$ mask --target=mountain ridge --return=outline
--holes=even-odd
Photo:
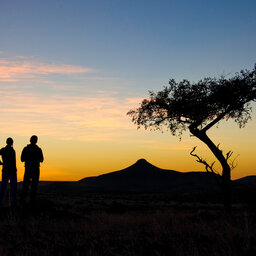
[[[120,192],[151,192],[156,193],[169,192],[184,192],[208,190],[217,188],[217,184],[213,174],[202,172],[189,172],[185,173],[172,170],[162,169],[153,165],[144,159],[139,159],[137,162],[128,167],[118,171],[111,172],[97,176],[84,178],[78,181],[90,190],[95,190],[113,192],[115,191]]]
[[[176,194],[197,193],[213,191],[220,191],[220,187],[216,180],[222,178],[218,175],[205,172],[182,172],[159,168],[153,165],[144,159],[140,159],[133,164],[123,169],[102,174],[97,176],[86,177],[77,181],[69,182],[41,182],[40,189],[62,192],[97,192],[95,193],[101,192],[142,193],[171,193]],[[251,177],[245,177],[231,182],[232,187],[236,188],[255,187],[256,175]]]

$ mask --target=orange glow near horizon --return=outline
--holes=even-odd
[[[189,136],[188,132],[184,133],[181,142],[168,131],[164,132],[137,130],[125,112],[131,108],[132,99],[120,101],[110,97],[99,98],[99,103],[95,107],[96,98],[88,99],[83,105],[79,98],[74,102],[67,97],[61,104],[56,104],[50,100],[46,100],[46,107],[28,98],[24,104],[17,98],[13,105],[15,110],[0,113],[2,123],[0,130],[2,137],[0,142],[3,147],[8,136],[13,137],[17,156],[18,180],[22,180],[24,172],[24,167],[20,160],[20,154],[24,146],[28,144],[29,138],[32,134],[37,134],[39,138],[38,145],[43,149],[45,160],[41,167],[41,180],[78,180],[90,176],[94,176],[128,167],[142,157],[159,168],[181,171],[204,171],[204,167],[195,161],[193,157],[189,154],[192,148],[197,145],[197,153],[205,159],[211,162],[215,160],[208,148],[197,139]],[[256,169],[255,147],[256,143],[255,129],[256,125],[255,121],[249,122],[245,128],[240,129],[232,122],[221,121],[218,129],[214,128],[209,132],[209,136],[216,144],[220,143],[220,147],[224,153],[230,150],[234,151],[234,157],[238,156],[236,160],[237,166],[232,172],[232,180],[249,175],[255,175]],[[40,114],[41,121],[32,118]],[[19,104],[22,111],[17,111]],[[9,133],[5,132],[8,126]],[[8,102],[3,98],[3,102]]]
[[[176,138],[167,133],[150,132],[134,129],[127,138],[125,136],[110,140],[102,141],[84,141],[62,140],[41,136],[39,142],[39,146],[43,149],[45,157],[45,161],[41,166],[41,180],[67,181],[76,181],[85,177],[94,176],[123,169],[131,165],[141,158],[145,158],[150,163],[160,168],[185,172],[192,171],[204,171],[204,167],[198,163],[189,154],[194,145],[198,146],[196,152],[205,159],[211,162],[215,160],[210,151],[200,142],[196,138],[192,138],[184,134],[184,138],[180,141]],[[250,175],[255,175],[256,171],[256,160],[254,156],[255,150],[254,146],[256,142],[254,137],[249,138],[248,134],[253,132],[255,124],[251,123],[245,129],[233,128],[232,135],[229,131],[229,125],[224,125],[218,129],[215,129],[210,135],[215,142],[220,142],[224,153],[231,149],[234,151],[234,157],[238,156],[236,160],[237,166],[232,172],[232,179],[235,179]],[[18,176],[18,180],[22,180],[24,172],[24,166],[19,159],[22,148],[19,141],[19,146],[16,150],[17,156]],[[221,168],[216,163],[216,169]]]
[[[1,122],[0,131],[1,137],[0,143],[1,147],[5,146],[6,137],[12,137],[17,156],[18,180],[22,180],[24,172],[24,167],[20,160],[20,154],[23,148],[29,141],[31,135],[36,134],[39,138],[39,146],[43,149],[45,160],[41,167],[41,180],[71,180],[75,181],[80,179],[126,168],[141,158],[145,158],[150,163],[160,168],[181,171],[204,171],[204,167],[196,162],[194,158],[189,154],[192,148],[197,145],[197,153],[210,162],[215,161],[211,153],[201,142],[185,133],[180,142],[178,138],[174,137],[167,131],[162,132],[138,130],[126,114],[131,108],[136,108],[143,98],[139,95],[128,90],[122,93],[118,92],[119,81],[112,87],[115,80],[111,79],[104,80],[104,90],[98,89],[89,90],[92,82],[96,87],[103,82],[101,77],[81,77],[77,80],[70,76],[76,74],[87,74],[95,72],[95,69],[63,64],[48,64],[20,57],[16,60],[0,59],[0,105],[1,109],[0,116]],[[238,165],[232,172],[232,180],[249,175],[256,175],[256,163],[255,152],[256,138],[255,134],[256,120],[252,119],[244,129],[239,129],[235,123],[231,121],[227,122],[221,121],[218,129],[214,128],[208,134],[215,144],[219,144],[224,153],[230,150],[234,151],[234,156],[239,155],[236,161]],[[64,76],[60,82],[50,78],[51,74],[68,76],[71,81],[65,82]],[[252,117],[255,116],[255,105],[253,105]]]

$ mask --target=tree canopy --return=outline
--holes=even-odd
[[[132,121],[140,127],[158,129],[166,127],[171,131],[173,135],[181,135],[184,130],[196,128],[205,132],[222,119],[234,119],[240,127],[243,127],[251,117],[251,111],[250,102],[256,100],[256,64],[252,71],[244,70],[241,71],[231,78],[227,78],[223,76],[218,79],[214,78],[205,78],[195,83],[185,80],[178,82],[170,78],[169,85],[157,93],[150,91],[150,98],[143,100],[139,108],[131,110],[126,114],[132,116]]]

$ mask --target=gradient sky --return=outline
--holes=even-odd
[[[30,135],[35,134],[39,136],[39,143],[45,153],[45,161],[41,168],[41,180],[75,180],[124,168],[143,157],[158,167],[183,171],[204,170],[189,154],[194,145],[198,145],[197,153],[209,161],[213,159],[209,151],[201,142],[185,133],[181,141],[167,131],[163,133],[138,130],[126,114],[129,109],[137,107],[139,102],[148,95],[148,90],[161,90],[171,78],[195,81],[208,76],[232,75],[244,68],[251,70],[256,62],[256,0],[235,1],[161,0],[156,1],[144,0],[72,0],[1,0],[0,11],[0,121],[0,145],[4,147],[7,136],[13,138],[17,156],[18,180],[22,179],[24,168],[20,160],[21,149],[29,142]],[[245,128],[239,129],[235,123],[222,121],[217,129],[213,128],[209,133],[214,142],[226,152],[231,149],[237,157],[237,166],[232,173],[232,179],[256,174],[256,134],[256,108],[253,104],[252,119]]]

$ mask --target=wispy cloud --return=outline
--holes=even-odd
[[[0,103],[0,118],[1,122],[0,133],[4,134],[29,136],[31,134],[35,133],[39,135],[53,136],[63,140],[98,141],[108,141],[116,139],[126,135],[128,131],[136,130],[129,117],[126,116],[127,111],[137,105],[141,98],[121,97],[118,90],[120,80],[116,81],[116,78],[108,77],[97,77],[97,75],[84,76],[84,74],[99,72],[91,68],[73,65],[40,62],[33,57],[22,56],[18,56],[14,58],[0,58]],[[65,77],[60,79],[49,75],[56,74],[65,75]],[[73,75],[77,75],[70,79],[66,75]]]
[[[30,59],[25,56],[20,56],[13,59],[5,58],[0,58],[0,81],[7,82],[16,82],[22,79],[30,79],[35,78],[42,75],[59,74],[66,75],[92,73],[96,71],[91,68],[80,66],[66,64],[52,63],[48,63],[37,61]]]
[[[55,136],[61,139],[94,140],[111,140],[119,136],[123,136],[129,130],[134,129],[134,127],[125,113],[132,107],[129,99],[121,98],[110,96],[95,95],[94,97],[84,96],[75,96],[53,95],[46,98],[39,94],[30,93],[26,93],[18,91],[0,91],[0,96],[1,100],[0,105],[1,110],[0,115],[1,122],[0,133],[7,133],[22,135],[28,135],[32,133],[36,133],[49,136]]]

